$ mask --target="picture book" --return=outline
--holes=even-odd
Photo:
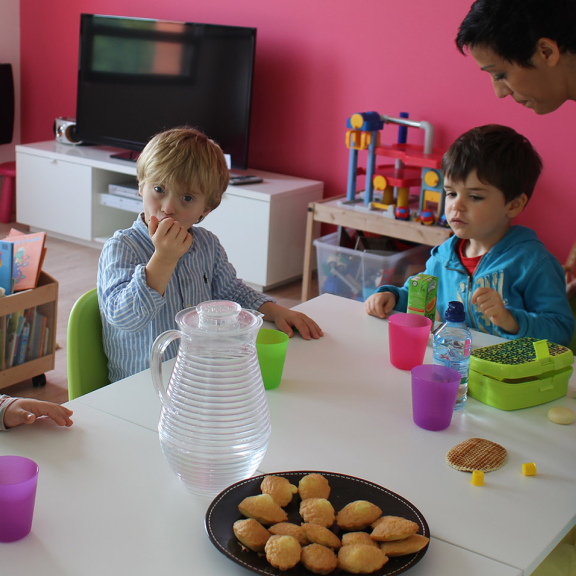
[[[32,354],[33,350],[33,344],[34,334],[36,329],[36,325],[38,313],[35,307],[30,310],[30,314],[28,320],[30,328],[29,333],[27,348],[25,357],[25,361],[28,361],[34,359]]]
[[[31,336],[32,340],[32,346],[31,359],[35,359],[42,356],[42,340],[45,332],[46,324],[46,317],[39,312],[37,312],[33,332]]]
[[[0,319],[0,337],[1,341],[0,348],[0,370],[5,370],[6,368],[5,356],[6,336],[6,329],[7,325],[6,320],[6,316],[2,316]]]
[[[42,356],[45,356],[49,354],[51,350],[50,337],[51,336],[50,331],[50,327],[46,326],[42,344],[43,347],[42,352]]]
[[[46,250],[45,246],[46,232],[40,232],[29,234],[24,234],[12,228],[4,241],[13,242],[13,266],[14,292],[34,288],[37,286]]]
[[[0,287],[4,289],[4,295],[7,296],[13,294],[13,249],[14,245],[10,242],[0,241]]]
[[[24,321],[23,311],[17,311],[11,315],[8,323],[6,345],[5,356],[7,369],[12,367],[15,354],[18,349],[18,343],[20,334]]]
[[[14,365],[19,365],[25,363],[25,358],[30,331],[30,326],[28,322],[24,322],[19,339],[18,348],[14,362]]]

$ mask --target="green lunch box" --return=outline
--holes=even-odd
[[[534,338],[521,338],[503,343],[473,350],[470,359],[469,387],[468,392],[470,396],[486,404],[502,410],[515,410],[538,405],[566,396],[569,380],[573,371],[572,365],[574,360],[573,352],[566,347]]]

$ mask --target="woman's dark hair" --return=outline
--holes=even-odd
[[[501,58],[525,67],[532,67],[531,59],[536,50],[538,39],[549,38],[557,43],[561,52],[569,52],[576,53],[576,0],[475,0],[460,26],[455,42],[460,52],[464,54],[464,47],[469,49],[478,46],[489,47]]]

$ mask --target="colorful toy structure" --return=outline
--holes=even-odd
[[[420,187],[419,208],[419,215],[425,216],[420,222],[427,225],[437,223],[443,214],[445,197],[441,167],[443,152],[433,149],[434,129],[430,122],[409,120],[407,113],[401,113],[400,118],[383,116],[373,111],[353,114],[347,121],[346,144],[350,151],[346,200],[343,204],[366,210],[382,210],[385,216],[406,220],[410,219],[410,187]],[[399,124],[398,142],[391,145],[381,145],[380,140],[381,132],[385,124]],[[408,144],[406,140],[408,126],[423,129],[425,133],[424,146]],[[366,182],[363,199],[357,196],[356,185],[357,175],[365,175]],[[358,168],[358,156],[360,150],[366,150],[368,154],[366,169]],[[396,163],[377,166],[375,161],[378,156],[393,158]],[[381,199],[375,200],[375,190],[381,195]]]

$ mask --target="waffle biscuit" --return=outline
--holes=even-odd
[[[251,519],[239,520],[233,523],[233,530],[236,537],[243,545],[255,552],[263,552],[266,544],[271,535],[269,531],[265,528],[256,520],[252,518]]]
[[[308,540],[302,527],[292,523],[288,522],[283,522],[271,526],[268,530],[271,534],[276,535],[289,535],[293,537],[303,546],[310,544],[309,540]]]
[[[446,460],[449,465],[457,470],[471,472],[475,470],[480,470],[484,472],[494,471],[502,466],[507,460],[507,452],[505,448],[500,445],[485,439],[477,438],[472,438],[455,446],[449,450],[446,456]]]
[[[336,555],[333,550],[318,544],[311,544],[302,549],[301,562],[306,568],[313,573],[325,575],[333,571],[338,566],[338,560]]]
[[[380,547],[385,554],[389,557],[401,556],[415,553],[421,551],[428,543],[430,538],[417,534],[415,534],[404,539],[380,543]]]

